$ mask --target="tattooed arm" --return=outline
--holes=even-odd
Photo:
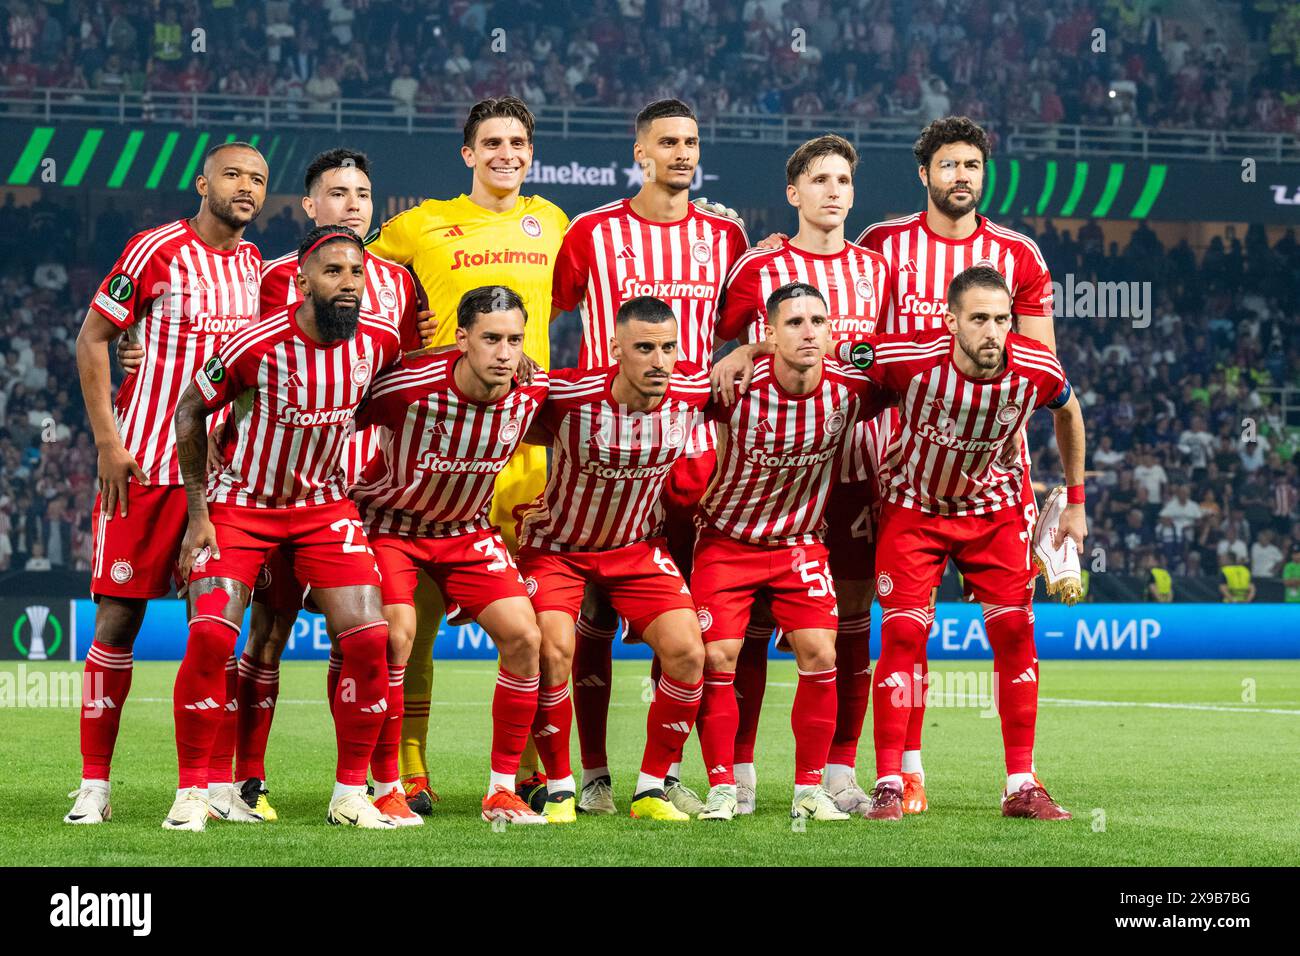
[[[179,399],[174,416],[177,457],[185,488],[189,521],[178,559],[184,577],[188,579],[195,559],[207,547],[213,558],[220,558],[215,531],[209,516],[206,498],[206,472],[208,449],[206,418],[213,410],[206,407],[197,386],[191,383]]]

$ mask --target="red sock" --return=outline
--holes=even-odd
[[[1028,608],[1024,606],[990,606],[984,611],[985,625],[994,658],[994,666],[997,676],[998,708],[1002,726],[1007,773],[1033,773],[1033,754],[1038,694],[1038,666]]]
[[[794,783],[796,787],[814,786],[820,783],[836,724],[836,671],[833,667],[822,671],[798,672],[798,682],[791,714],[791,724],[795,739],[795,774]]]
[[[238,681],[236,698],[238,702],[235,779],[241,781],[251,778],[266,779],[265,756],[278,693],[279,662],[266,665],[259,664],[245,652],[238,662]]]
[[[399,780],[399,752],[404,711],[404,688],[405,666],[389,663],[387,669],[387,713],[369,765],[375,781],[391,782]]]
[[[874,671],[873,722],[877,777],[901,774],[901,764],[908,722],[918,693],[924,693],[918,670],[918,658],[928,632],[926,607],[912,608],[885,608],[883,614],[881,654]]]
[[[226,700],[217,733],[209,759],[208,780],[209,787],[216,784],[233,782],[232,774],[238,723],[238,661],[232,654],[225,663],[225,686]]]
[[[734,763],[753,763],[756,738],[761,708],[766,686],[769,644],[771,636],[771,627],[751,627],[746,632],[737,663],[734,681],[734,688],[738,709],[738,720],[734,756]]]
[[[363,786],[366,782],[367,767],[387,716],[388,704],[388,675],[386,657],[388,627],[386,621],[380,620],[348,629],[338,635],[338,645],[342,660],[334,700],[334,715],[337,749],[336,781],[349,786]]]
[[[871,680],[870,629],[870,611],[860,614],[847,616],[841,619],[836,636],[836,683],[837,697],[836,724],[827,759],[828,763],[855,766],[858,746],[870,697]]]
[[[178,788],[207,787],[211,753],[224,715],[226,688],[225,663],[231,655],[241,628],[215,614],[200,613],[191,618],[185,652],[176,677],[173,702],[179,772]],[[219,591],[200,597],[199,602],[216,594],[226,595]]]
[[[655,777],[664,777],[689,736],[698,712],[703,692],[703,679],[693,684],[680,683],[665,674],[660,677],[647,717],[647,737],[641,768],[642,772]]]
[[[559,779],[571,776],[570,749],[570,737],[574,710],[568,682],[547,688],[540,688],[537,700],[537,706],[531,729],[536,748],[548,778]]]
[[[927,613],[926,637],[921,646],[918,660],[921,677],[924,686],[923,691],[915,702],[908,724],[904,749],[908,751],[920,751],[921,743],[925,712],[925,698],[924,689],[929,687],[928,655],[927,651],[929,630],[934,620],[934,608],[928,608]]]
[[[572,705],[576,718],[580,746],[582,766],[586,768],[608,767],[608,759],[606,746],[608,717],[612,679],[612,648],[614,629],[602,629],[584,617],[580,617],[577,623],[572,673]]]
[[[492,772],[512,775],[517,772],[534,718],[537,714],[540,676],[520,677],[500,668],[498,674],[492,705],[493,733],[490,765]]]
[[[734,756],[739,715],[734,685],[736,674],[732,672],[706,670],[704,674],[704,686],[697,720],[702,756],[705,763],[710,786],[722,784],[735,784],[734,767]]]
[[[335,697],[342,665],[342,658],[338,648],[332,645],[330,653],[327,674],[327,699],[331,717],[334,713]]]
[[[130,647],[118,647],[93,640],[85,661],[83,683],[83,705],[80,717],[80,738],[83,761],[82,779],[109,780],[111,761],[120,724],[122,710],[131,686],[133,671],[133,654]]]

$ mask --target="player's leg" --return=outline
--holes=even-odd
[[[413,810],[424,815],[432,813],[432,805],[440,799],[430,786],[426,755],[433,682],[432,650],[445,610],[443,596],[431,579],[421,572],[414,594],[416,618],[416,630],[404,679],[404,708],[401,733],[400,772],[407,799]]]
[[[91,515],[94,532],[91,592],[97,603],[93,639],[85,658],[79,728],[82,769],[80,785],[68,795],[75,801],[63,822],[71,824],[97,824],[111,818],[110,769],[133,673],[133,646],[144,618],[148,600],[170,593],[177,555],[187,522],[184,488],[173,486],[142,486],[133,482],[129,490],[127,515],[104,513],[98,496]]]
[[[578,805],[578,811],[600,815],[616,813],[607,753],[607,726],[612,687],[612,647],[619,620],[603,590],[588,585],[576,629],[572,689],[582,768],[582,787]]]
[[[874,672],[873,727],[876,755],[876,784],[870,794],[873,803],[865,816],[870,819],[896,820],[902,818],[902,758],[908,721],[918,697],[925,692],[917,670],[920,652],[929,633],[929,594],[931,585],[946,562],[950,545],[945,533],[954,519],[930,516],[887,503],[882,507],[877,550],[876,591],[883,609],[882,620],[881,653]]]
[[[766,688],[769,652],[775,626],[766,594],[760,594],[751,607],[749,620],[737,663],[734,686],[738,709],[738,720],[735,747],[735,772],[737,787],[738,815],[752,814],[756,807],[757,778],[754,754],[761,710]]]
[[[905,813],[915,813],[924,812],[928,806],[925,784],[925,774],[922,761],[922,735],[925,721],[926,703],[926,692],[930,685],[930,677],[928,665],[928,636],[934,622],[939,587],[937,582],[931,592],[927,609],[926,640],[922,643],[918,656],[917,671],[921,685],[921,692],[916,699],[908,722],[901,765],[904,790],[903,807]]]

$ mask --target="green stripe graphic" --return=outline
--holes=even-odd
[[[54,135],[54,127],[36,127],[30,135],[29,139],[8,178],[7,183],[14,185],[26,185],[32,177]]]
[[[1075,165],[1074,179],[1066,201],[1061,210],[1060,215],[1067,217],[1072,216],[1084,191],[1088,175],[1088,163],[1084,161],[1077,161]]]
[[[1009,212],[1018,190],[1020,174],[1020,162],[1014,159],[1009,162],[1011,170],[1007,194],[999,208],[999,214],[1004,215]]]
[[[1102,195],[1091,214],[1095,218],[1103,218],[1108,214],[1122,183],[1124,172],[1124,163],[1110,163],[1107,179]]]
[[[62,184],[71,187],[79,186],[104,134],[103,129],[89,129],[84,135]]]
[[[1166,164],[1153,164],[1149,169],[1147,179],[1139,197],[1129,214],[1131,218],[1145,218],[1163,188],[1168,168]]]
[[[1057,162],[1053,160],[1048,160],[1046,170],[1044,184],[1036,206],[1036,214],[1042,216],[1048,208],[1056,185],[1058,170]]]
[[[141,131],[137,130],[130,133],[116,164],[107,182],[107,187],[111,189],[120,188],[130,169],[140,148],[145,134]]]
[[[179,133],[173,131],[168,133],[156,159],[146,182],[146,188],[151,190],[157,188],[169,162],[179,138]]]
[[[190,188],[196,171],[207,147],[211,135],[205,132],[199,136],[178,182],[177,188],[183,190]]]

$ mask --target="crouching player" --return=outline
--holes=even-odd
[[[519,446],[548,394],[547,374],[539,369],[527,385],[517,383],[527,317],[521,296],[504,286],[485,286],[466,292],[458,306],[454,351],[408,357],[378,379],[356,422],[359,429],[380,425],[381,448],[352,492],[382,572],[383,613],[389,627],[389,711],[374,759],[376,807],[408,826],[423,822],[409,807],[399,780],[402,686],[416,631],[414,595],[419,570],[427,571],[446,600],[477,620],[499,650],[500,664],[492,705],[493,734],[489,783],[482,805],[482,818],[518,824],[547,823],[515,794],[515,776],[537,708],[540,632],[524,583],[498,529],[489,520],[495,479]]]
[[[519,560],[542,632],[541,666],[542,684],[533,736],[547,774],[548,799],[543,811],[553,824],[576,820],[570,741],[573,708],[569,693],[576,624],[587,584],[597,585],[658,656],[662,669],[647,719],[647,741],[631,808],[632,817],[677,821],[690,820],[665,796],[665,776],[694,724],[702,691],[704,651],[692,596],[663,539],[648,537],[658,520],[661,493],[670,471],[683,454],[709,395],[708,378],[701,368],[678,360],[678,326],[670,305],[654,297],[636,297],[620,305],[610,346],[614,364],[587,369],[552,372],[549,398],[529,440],[553,444],[554,453],[548,485],[521,520]]]
[[[701,532],[695,548],[693,589],[706,648],[705,687],[698,721],[701,746],[711,785],[700,819],[730,820],[736,813],[735,742],[739,716],[734,680],[751,607],[757,595],[765,595],[796,656],[798,683],[791,716],[795,742],[793,817],[820,820],[848,820],[821,782],[836,723],[836,634],[840,616],[825,545],[825,514],[837,470],[859,418],[870,421],[884,406],[884,394],[863,373],[823,357],[830,343],[831,322],[824,296],[810,284],[792,281],[774,290],[766,301],[766,336],[775,352],[756,359],[748,391],[732,406],[711,405],[708,414],[717,420],[720,443],[719,468],[702,504]]]
[[[190,619],[186,650],[176,678],[174,704],[179,770],[178,795],[162,826],[173,830],[202,830],[209,811],[206,789],[212,749],[227,702],[226,663],[233,650],[253,585],[268,552],[279,546],[291,547],[343,657],[333,708],[337,746],[336,782],[326,821],[371,829],[392,829],[396,824],[366,799],[366,771],[386,715],[389,692],[385,662],[389,631],[381,610],[379,573],[355,507],[347,496],[342,454],[351,436],[354,416],[376,373],[399,357],[398,333],[390,321],[359,309],[365,282],[365,253],[360,238],[344,226],[324,226],[311,231],[300,246],[298,284],[304,300],[269,315],[231,337],[199,371],[179,401],[175,421],[177,451],[187,496],[189,523],[178,560],[189,581]],[[233,402],[236,428],[224,432],[223,469],[206,481],[207,438],[203,423],[209,414]]]

